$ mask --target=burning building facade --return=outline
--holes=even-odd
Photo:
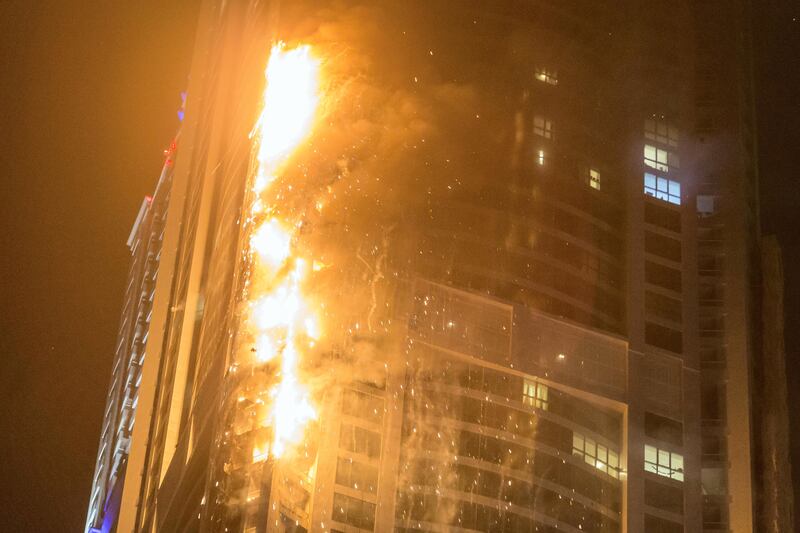
[[[742,28],[739,11],[712,13],[698,3],[484,1],[203,2],[184,122],[175,160],[127,464],[116,531],[340,531],[670,532],[753,530],[748,389],[757,331],[751,308],[756,240],[755,212],[746,204],[755,181],[746,152],[748,99],[713,97],[725,84],[702,73],[707,58],[733,65],[738,44],[693,37],[702,28]],[[713,122],[722,109],[743,118],[735,124]],[[738,287],[709,297],[715,286]],[[90,514],[88,527],[99,527],[98,514]]]

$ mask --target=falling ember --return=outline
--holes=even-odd
[[[277,382],[264,392],[271,401],[266,419],[258,421],[272,430],[272,443],[254,448],[253,461],[265,460],[267,456],[280,457],[291,447],[301,442],[308,423],[317,417],[308,389],[304,384],[299,371],[301,359],[317,337],[317,320],[303,290],[306,279],[313,270],[314,260],[300,257],[294,246],[298,224],[288,216],[265,215],[280,211],[280,205],[275,205],[270,189],[289,157],[310,133],[319,102],[318,63],[307,45],[288,50],[279,44],[273,47],[266,70],[266,86],[263,96],[263,109],[253,133],[257,148],[257,165],[252,190],[255,196],[249,210],[250,229],[249,248],[251,266],[249,290],[247,296],[248,311],[245,326],[252,343],[253,364],[274,364]]]

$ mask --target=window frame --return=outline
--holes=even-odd
[[[681,185],[679,181],[671,179],[649,172],[644,172],[644,194],[659,200],[666,202],[670,204],[679,206],[682,204],[681,191]]]
[[[684,482],[684,458],[682,454],[664,449],[651,444],[644,444],[644,471],[653,474],[680,482]]]

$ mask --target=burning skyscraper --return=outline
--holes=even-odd
[[[753,528],[749,383],[758,332],[751,289],[757,272],[753,163],[746,148],[751,131],[748,77],[737,69],[744,27],[738,8],[711,12],[707,2],[556,2],[535,0],[208,2],[202,8],[182,130],[170,162],[169,194],[153,292],[132,397],[131,433],[117,489],[98,488],[87,527],[134,531],[340,531],[648,532],[749,530]],[[713,62],[742,90],[731,97],[726,84],[705,71]]]

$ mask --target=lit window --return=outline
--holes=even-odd
[[[594,169],[589,169],[588,178],[588,183],[590,187],[597,190],[601,190],[601,179],[600,172]]]
[[[619,479],[620,466],[619,459],[619,454],[615,451],[611,450],[606,446],[597,442],[593,439],[585,436],[577,432],[573,432],[573,456],[582,457],[586,463],[592,466],[614,478]]]
[[[537,80],[554,86],[558,84],[557,73],[556,71],[543,68],[537,68],[535,71],[535,77]]]
[[[545,155],[544,150],[538,150],[537,163],[542,167],[545,163]]]
[[[543,137],[547,139],[552,139],[552,121],[538,115],[534,117],[534,134]]]
[[[523,403],[544,410],[548,410],[548,395],[549,391],[547,386],[541,383],[529,380],[525,380],[523,387]]]
[[[681,188],[679,182],[655,175],[651,173],[644,173],[644,193],[648,195],[675,205],[681,205]]]
[[[677,155],[673,153],[651,145],[644,145],[644,164],[659,171],[669,172],[671,167],[674,169],[679,167],[679,164]]]
[[[679,130],[673,126],[668,125],[666,121],[655,119],[645,120],[645,138],[666,145],[673,147],[678,147]]]
[[[684,479],[683,460],[683,456],[680,454],[659,449],[650,445],[645,445],[645,458],[644,467],[645,471],[682,482]]]

